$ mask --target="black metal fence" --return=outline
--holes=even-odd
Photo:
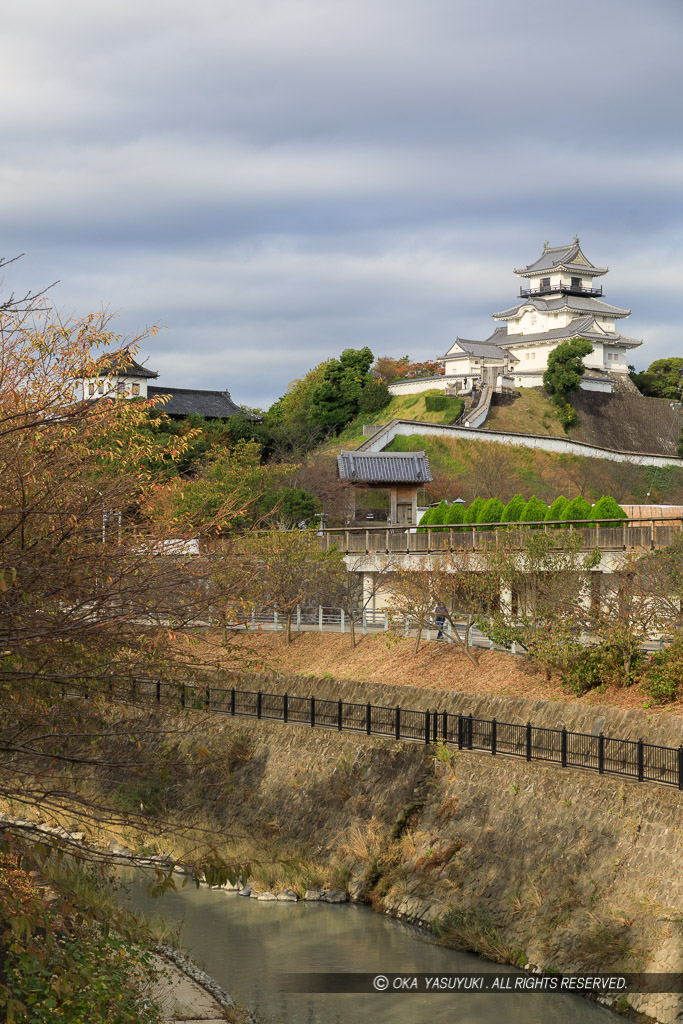
[[[441,741],[463,750],[474,750],[555,764],[559,766],[592,770],[602,774],[614,774],[640,781],[674,786],[683,791],[683,747],[666,747],[639,740],[629,740],[558,729],[511,723],[443,711],[406,709],[399,706],[386,706],[257,691],[200,686],[139,679],[130,684],[112,685],[111,696],[138,703],[177,707],[361,733],[430,744]]]

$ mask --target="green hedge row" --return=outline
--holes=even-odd
[[[587,525],[599,520],[622,521],[629,518],[613,497],[604,495],[594,506],[580,495],[571,500],[561,496],[556,498],[550,506],[533,495],[527,502],[521,495],[516,495],[506,505],[498,498],[489,499],[477,498],[468,506],[458,503],[448,505],[443,499],[438,505],[427,509],[420,522],[420,527],[445,525],[450,526],[496,523],[520,523],[529,522],[585,520]]]

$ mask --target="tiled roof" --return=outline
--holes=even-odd
[[[127,347],[110,353],[105,353],[96,361],[95,368],[99,374],[109,376],[122,375],[139,377],[147,379],[157,379],[159,374],[139,364],[131,354]]]
[[[494,343],[490,341],[478,341],[466,339],[462,339],[458,337],[454,345],[458,345],[464,354],[477,357],[490,358],[505,358],[506,353]],[[452,348],[445,355],[438,358],[457,357],[459,353]]]
[[[341,451],[337,458],[339,476],[340,480],[352,483],[403,484],[422,484],[433,480],[428,459],[424,452],[378,453],[365,454],[352,451]]]
[[[584,313],[592,312],[598,314],[605,314],[620,318],[630,315],[630,311],[587,296],[564,296],[551,299],[545,299],[534,297],[522,301],[507,310],[491,314],[495,318],[512,318],[523,306],[532,306],[542,312],[564,309]]]
[[[589,262],[581,251],[577,237],[574,242],[568,245],[553,247],[546,246],[540,258],[533,263],[522,268],[515,268],[514,273],[520,276],[532,276],[540,272],[556,270],[562,268],[568,271],[574,271],[592,276],[600,276],[608,272],[608,268],[597,267]],[[586,262],[573,263],[577,256],[583,257]]]
[[[158,404],[158,408],[166,414],[172,416],[181,416],[198,415],[206,418],[221,419],[226,419],[242,411],[231,399],[229,392],[178,388],[172,387],[148,386],[147,391],[148,398],[158,398],[162,396],[169,396],[167,402]]]
[[[641,345],[642,341],[621,334],[615,331],[604,331],[595,324],[594,316],[575,317],[568,325],[548,331],[531,334],[505,334],[501,337],[500,332],[505,328],[499,328],[492,336],[501,347],[508,349],[512,346],[520,346],[558,340],[568,340],[580,336],[588,339],[629,348],[634,348]]]

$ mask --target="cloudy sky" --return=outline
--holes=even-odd
[[[501,0],[103,0],[25,0],[4,9],[1,39],[0,255],[27,254],[5,274],[5,289],[41,286],[59,278],[53,299],[63,311],[82,314],[105,305],[118,314],[117,329],[130,336],[151,323],[166,326],[143,350],[165,385],[228,388],[237,402],[266,407],[311,366],[347,347],[370,346],[374,353],[427,358],[443,353],[455,336],[485,338],[494,327],[490,312],[513,304],[519,284],[511,269],[537,258],[545,240],[558,245],[578,234],[588,258],[612,271],[603,281],[607,300],[634,310],[622,329],[645,342],[633,359],[639,367],[667,354],[683,354],[683,327],[679,298],[683,281],[683,4],[676,0],[575,0],[570,4]]]

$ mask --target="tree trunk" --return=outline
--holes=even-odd
[[[291,626],[293,614],[291,611],[286,613],[285,618],[285,644],[291,644]]]
[[[417,630],[416,641],[414,650],[414,654],[418,652],[420,643],[422,630],[422,626],[420,625]]]
[[[350,631],[351,645],[354,649],[356,645],[355,634],[355,629],[354,616],[352,610],[349,615],[350,623]]]

